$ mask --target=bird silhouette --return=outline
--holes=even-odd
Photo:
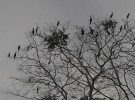
[[[110,16],[111,19],[113,16],[113,11]]]
[[[94,32],[92,28],[90,26],[90,32],[93,36],[93,32]]]
[[[126,24],[124,24],[124,29],[126,29]]]
[[[81,34],[84,35],[84,30],[85,29],[81,28]]]
[[[16,57],[16,53],[15,51],[14,58],[15,60]]]
[[[92,20],[91,15],[90,17],[90,26],[92,22]]]
[[[26,51],[29,51],[30,47],[30,45],[28,45]]]
[[[20,49],[20,45],[18,45],[18,53]]]
[[[34,36],[35,31],[34,33],[34,28],[32,28],[32,33]]]
[[[9,52],[8,57],[10,57],[10,53]]]
[[[36,34],[38,31],[38,26],[36,29]]]
[[[129,17],[130,13],[127,14],[127,20]]]
[[[37,87],[37,94],[39,90],[39,87]]]
[[[59,20],[57,23],[57,26],[59,26],[60,22]]]
[[[120,31],[121,33],[122,30],[122,26],[121,24]]]
[[[47,63],[50,64],[52,62],[50,61]]]

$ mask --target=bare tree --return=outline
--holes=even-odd
[[[135,33],[135,27],[133,21],[129,17],[124,19],[120,23],[112,17],[105,18],[101,20],[96,20],[90,17],[91,21],[88,27],[75,25],[73,31],[67,30],[70,29],[69,23],[49,26],[42,29],[38,27],[38,31],[34,32],[32,29],[27,35],[28,45],[24,47],[20,46],[20,47],[14,58],[16,62],[18,62],[19,66],[18,68],[21,73],[21,77],[14,77],[15,80],[18,81],[19,88],[14,85],[15,91],[9,91],[9,93],[25,98],[35,100],[43,100],[47,96],[55,97],[55,99],[64,100],[74,99],[87,100],[128,100],[135,99],[135,86],[134,88],[135,79],[134,75],[135,69]]]

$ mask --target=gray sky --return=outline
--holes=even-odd
[[[7,56],[8,52],[14,52],[19,44],[24,44],[25,40],[24,33],[28,31],[33,27],[34,27],[38,24],[39,25],[45,25],[45,23],[55,23],[59,20],[63,22],[67,21],[71,19],[71,24],[87,25],[89,18],[90,15],[98,18],[100,17],[109,16],[113,10],[114,14],[114,16],[117,19],[121,18],[125,18],[128,12],[131,12],[131,17],[134,18],[135,16],[135,8],[134,3],[135,5],[135,0],[0,0],[0,52],[0,88],[1,90],[10,88],[10,83],[8,78],[12,75],[16,75],[16,63],[11,60],[7,59]],[[1,93],[0,94],[0,100],[20,100],[17,98],[13,98],[15,97],[5,95]]]

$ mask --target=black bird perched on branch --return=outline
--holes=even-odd
[[[39,90],[39,87],[37,87],[37,94]]]
[[[34,28],[32,28],[32,33],[34,36],[35,31],[34,33]]]
[[[93,36],[93,32],[94,32],[92,28],[90,26],[90,32]]]
[[[28,45],[26,51],[29,51],[30,47],[30,45]]]
[[[36,29],[36,34],[38,31],[38,26]]]
[[[18,45],[18,53],[20,49],[20,45]]]
[[[8,57],[10,57],[10,53],[9,52]]]
[[[92,20],[91,15],[90,17],[90,26],[92,22]]]
[[[59,26],[60,22],[59,20],[57,23],[57,26]]]
[[[124,24],[124,29],[126,29],[126,24]]]
[[[122,30],[122,26],[121,24],[120,31],[121,33]]]
[[[111,19],[113,16],[113,11],[110,16]]]
[[[81,34],[84,35],[84,30],[85,29],[81,28]]]
[[[127,14],[127,20],[129,17],[130,13]]]
[[[15,60],[16,57],[16,53],[15,51],[14,58]]]
[[[47,63],[50,64],[52,62],[50,61]]]

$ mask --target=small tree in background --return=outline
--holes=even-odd
[[[40,27],[34,28],[29,32],[27,34],[28,44],[25,46],[20,46],[13,56],[8,56],[13,58],[19,64],[18,69],[21,73],[20,77],[14,77],[13,79],[17,81],[18,85],[14,86],[14,90],[7,92],[27,99],[38,100],[70,100],[74,99],[87,100],[130,100],[135,98],[135,89],[134,85],[135,79],[134,75],[135,73],[135,27],[134,22],[129,18],[130,12],[122,22],[118,22],[117,20],[113,19],[113,13],[107,18],[100,20],[95,20],[94,18],[90,17],[89,23],[88,27],[75,25],[73,31],[67,30],[70,29],[69,23],[63,24],[58,21],[57,25],[52,25],[48,27],[44,27],[42,30]]]

